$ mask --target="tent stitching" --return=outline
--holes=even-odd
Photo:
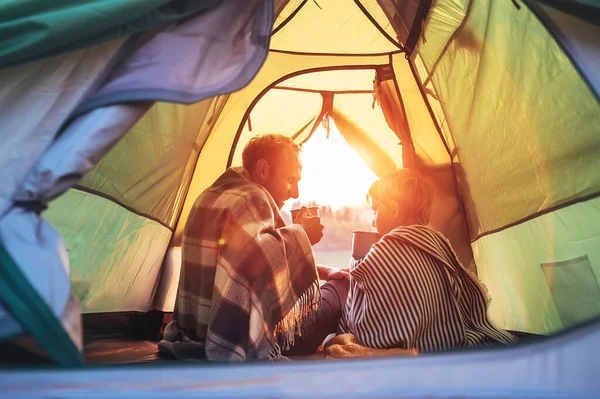
[[[360,1],[361,0],[353,0],[357,6],[369,20],[380,32],[388,41],[398,48],[404,52],[406,51],[406,48],[401,44],[393,39],[379,24],[372,16],[364,7]]]
[[[301,4],[283,21],[274,29],[271,35],[271,37],[272,37],[284,27],[287,23],[291,21],[307,2],[309,0],[303,0]]]
[[[174,232],[174,227],[170,227],[168,224],[153,216],[135,209],[132,207],[123,203],[114,197],[108,194],[78,184],[71,188],[71,189],[83,192],[103,198],[112,202],[133,213],[139,216],[146,218],[155,222],[166,228],[172,232]]]

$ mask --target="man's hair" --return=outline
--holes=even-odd
[[[417,222],[426,225],[429,221],[433,200],[433,191],[420,174],[417,172],[406,169],[399,169],[392,173],[383,177],[372,184],[367,195],[367,199],[370,203],[377,202],[384,202],[392,200],[398,202],[401,207],[401,211],[414,216]]]
[[[249,171],[253,170],[259,160],[264,158],[271,164],[277,153],[281,154],[287,148],[291,148],[297,155],[300,151],[300,147],[289,137],[279,134],[264,134],[255,136],[247,143],[242,153],[242,163],[244,168]]]

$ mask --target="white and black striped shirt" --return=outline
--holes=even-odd
[[[443,235],[424,226],[413,225],[396,228],[381,238],[364,258],[351,266],[351,287],[339,327],[339,333],[352,333],[365,346],[376,348],[415,348],[422,352],[440,351],[454,348],[493,344],[497,342],[508,344],[514,342],[512,335],[494,326],[487,317],[487,302],[485,294],[479,283],[460,263],[450,245]]]

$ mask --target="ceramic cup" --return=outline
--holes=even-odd
[[[308,211],[308,215],[315,216],[320,216],[319,207],[317,206],[310,206],[312,207],[307,207]],[[301,209],[302,208],[297,208],[299,209],[292,209],[291,211],[291,215],[292,221],[295,221],[298,214]]]
[[[352,257],[355,259],[360,259],[364,257],[368,252],[373,244],[379,240],[379,237],[377,233],[372,231],[354,231],[352,238]]]

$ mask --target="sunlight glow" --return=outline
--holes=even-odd
[[[377,178],[356,152],[345,140],[331,121],[329,139],[325,129],[320,125],[313,135],[303,146],[301,156],[303,164],[302,179],[299,185],[300,196],[298,200],[303,204],[313,201],[321,206],[330,205],[333,210],[348,206],[365,203],[365,198],[368,188]],[[288,210],[293,200],[289,200],[284,208]]]

